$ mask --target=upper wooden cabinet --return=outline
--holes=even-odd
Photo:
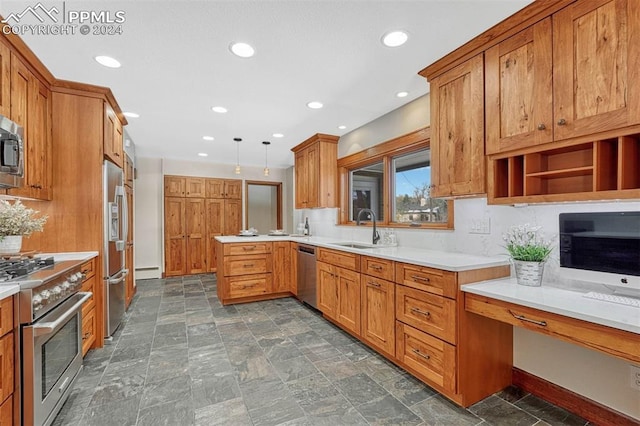
[[[205,178],[200,178],[186,177],[186,197],[191,198],[205,198]]]
[[[553,138],[552,48],[551,18],[547,18],[531,27],[487,50],[485,54],[486,153],[491,154],[551,142]]]
[[[104,112],[105,116],[104,123],[104,155],[108,158],[115,164],[122,168],[124,164],[123,137],[123,131],[121,122],[110,105],[106,101],[104,104]]]
[[[25,153],[25,178],[22,188],[10,189],[8,193],[12,195],[44,200],[51,200],[52,194],[52,139],[51,116],[51,91],[33,75],[26,66],[14,53],[11,57],[11,109],[10,118],[24,128]]]
[[[184,197],[186,193],[186,178],[179,176],[164,176],[164,197]]]
[[[637,36],[640,32],[640,3],[636,0],[595,0],[576,2],[553,15],[553,62],[555,141],[628,126],[640,123],[640,83],[638,73],[640,65],[640,52]]]
[[[223,199],[242,199],[242,180],[233,180],[223,179],[207,178],[205,183],[206,189],[206,198]]]
[[[337,175],[337,144],[340,137],[324,134],[317,134],[291,149],[295,154],[295,207],[299,209],[306,208],[331,207],[337,207],[338,200]]]
[[[129,187],[129,188],[133,188],[133,182],[135,177],[134,175],[135,173],[133,160],[129,158],[129,157],[125,152],[124,159],[124,179],[125,185]]]
[[[479,54],[473,58],[435,78],[430,82],[431,122],[432,133],[431,138],[431,163],[432,197],[447,197],[485,193],[484,126],[484,98],[483,55]]]
[[[10,83],[11,75],[11,54],[10,49],[4,42],[0,40],[0,115],[6,116],[10,116],[11,105],[10,104],[10,93],[11,87]]]

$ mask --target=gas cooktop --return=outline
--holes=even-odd
[[[52,256],[48,257],[24,257],[18,256],[16,257],[0,257],[0,282],[13,281],[25,277],[34,272],[54,265],[54,259]]]

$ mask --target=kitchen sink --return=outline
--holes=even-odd
[[[352,248],[361,249],[372,249],[377,247],[370,244],[354,242],[336,242],[334,243],[330,243],[328,244],[339,246]]]

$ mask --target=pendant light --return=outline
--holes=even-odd
[[[243,140],[240,138],[235,138],[233,139],[236,143],[237,147],[237,160],[235,168],[235,174],[239,174],[241,173],[241,169],[239,163],[239,143]]]
[[[268,163],[268,146],[269,146],[271,142],[269,141],[263,141],[262,144],[265,145],[265,161],[264,176],[269,176],[270,170],[269,172]]]

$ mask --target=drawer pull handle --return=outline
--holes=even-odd
[[[82,337],[82,339],[83,341],[88,339],[91,335],[91,332],[86,332]]]
[[[248,251],[257,249],[256,248],[255,244],[254,246],[247,246],[243,247],[243,250]]]
[[[526,317],[525,316],[516,314],[510,310],[509,309],[509,313],[515,318],[519,320],[532,323],[540,326],[545,327],[547,326],[547,322],[545,321],[534,320]]]
[[[430,360],[430,356],[428,354],[424,354],[417,349],[413,349],[412,352],[421,357],[427,360]]]
[[[411,278],[416,281],[430,282],[430,280],[429,278],[415,275],[412,275]]]
[[[253,284],[244,285],[243,284],[242,289],[252,288],[255,287],[256,284],[255,283]]]
[[[370,265],[371,269],[375,270],[376,271],[380,271],[384,268],[382,266],[376,265]]]
[[[415,308],[411,308],[411,312],[414,313],[423,315],[427,317],[430,317],[430,312],[428,311],[424,311],[414,307]]]
[[[254,267],[256,265],[252,264],[244,264],[243,267],[248,268]]]
[[[376,282],[370,281],[369,280],[368,285],[378,288],[382,287],[380,286],[382,285]]]

